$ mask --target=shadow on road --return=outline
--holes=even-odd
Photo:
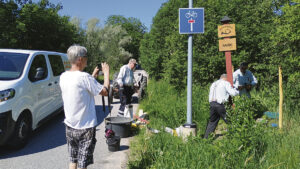
[[[100,125],[109,114],[108,106],[105,106],[105,113],[103,110],[103,106],[96,105],[98,106],[96,106],[96,110],[98,125]],[[112,110],[113,106],[112,105],[110,109]]]
[[[29,140],[28,144],[22,149],[16,150],[8,147],[2,146],[0,148],[0,160],[10,158],[27,155],[37,153],[58,147],[63,145],[66,144],[65,128],[65,124],[63,123],[64,117],[64,115],[65,114],[61,113],[48,121],[40,127],[33,132],[31,137]],[[96,108],[96,112],[97,116],[98,124],[101,124],[107,116],[109,114],[108,110],[108,106],[105,106],[105,112],[103,112],[103,106],[97,105]],[[112,110],[112,105],[111,108]]]
[[[121,145],[120,148],[119,152],[120,151],[121,151],[129,149],[129,146],[125,145]]]

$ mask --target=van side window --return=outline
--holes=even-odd
[[[48,75],[48,71],[45,57],[44,55],[36,55],[31,65],[29,72],[29,77],[28,77],[31,82],[35,82],[36,81],[45,79]],[[42,78],[40,79],[36,79],[35,77],[37,73],[37,68],[43,68],[44,72]]]
[[[48,55],[48,57],[50,61],[50,63],[53,73],[54,76],[58,76],[60,75],[65,71],[62,59],[60,55]]]

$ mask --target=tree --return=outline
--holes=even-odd
[[[86,24],[85,35],[85,39],[83,45],[84,46],[87,48],[88,52],[88,59],[89,57],[87,71],[90,72],[92,72],[94,68],[97,64],[99,64],[104,61],[104,58],[103,53],[101,50],[101,42],[103,41],[101,35],[101,28],[99,25],[99,19],[93,18],[94,19],[89,19],[87,23]],[[80,25],[79,22],[78,25]]]
[[[272,56],[269,60],[270,64],[277,66],[270,70],[275,77],[277,77],[278,67],[279,65],[282,66],[283,74],[283,80],[286,84],[286,90],[285,94],[290,106],[292,106],[292,109],[298,109],[294,106],[298,105],[300,97],[300,35],[300,29],[299,31],[300,23],[300,1],[298,0],[291,4],[288,0],[280,9],[281,13],[274,18],[274,22],[276,26],[275,31],[270,38],[272,42],[270,48],[273,52]]]
[[[245,61],[250,63],[250,69],[258,76],[259,80],[263,78],[263,74],[270,65],[267,61],[272,55],[272,51],[265,47],[270,45],[270,36],[274,29],[273,19],[276,14],[274,11],[274,4],[272,0],[256,0],[242,1],[208,0],[206,1],[194,1],[194,7],[203,7],[205,10],[205,34],[198,34],[193,36],[193,82],[197,84],[204,85],[210,83],[222,74],[226,72],[225,58],[224,53],[218,51],[218,47],[217,26],[221,24],[220,20],[226,15],[232,19],[232,23],[236,24],[237,50],[232,52],[232,59],[233,65],[237,68],[241,61]],[[187,1],[171,0],[162,5],[162,6],[154,18],[152,27],[147,38],[143,40],[141,48],[141,61],[146,64],[146,68],[152,77],[169,79],[168,80],[183,90],[182,86],[186,86],[187,54],[187,35],[179,35],[178,12],[178,8],[184,8],[188,7]],[[149,38],[151,41],[147,42]]]
[[[111,25],[106,25],[102,31],[101,30],[101,35],[103,39],[103,41],[101,44],[101,52],[102,50],[105,57],[106,62],[108,62],[113,70],[118,70],[120,66],[127,62],[130,57],[132,57],[132,55],[130,52],[126,51],[125,46],[126,46],[131,43],[131,38],[123,28],[119,25],[115,26]]]
[[[48,0],[43,0],[36,4],[28,4],[24,5],[20,12],[20,16],[18,20],[18,28],[20,28],[20,34],[23,34],[20,37],[18,46],[22,48],[30,49],[34,49],[53,50],[57,51],[66,52],[66,49],[71,45],[79,41],[80,37],[75,26],[69,22],[69,17],[65,16],[59,16],[57,12],[61,9],[60,5],[55,6],[49,4]]]
[[[0,18],[1,22],[0,27],[0,47],[5,48],[6,48],[10,47],[15,48],[16,46],[17,37],[15,33],[17,32],[16,26],[17,24],[16,22],[19,9],[18,10],[18,6],[15,2],[11,1],[10,1],[6,3],[2,1],[0,1]]]
[[[162,75],[161,72],[162,68],[162,64],[163,58],[161,57],[160,56],[157,50],[160,50],[158,46],[158,43],[156,43],[156,38],[149,33],[146,33],[144,36],[143,40],[141,42],[140,51],[141,53],[140,62],[143,66],[144,69],[148,72],[150,76],[156,79],[160,79]]]
[[[128,45],[131,41],[130,37],[124,29],[119,25],[105,25],[103,28],[99,26],[99,19],[90,19],[87,23],[85,33],[85,37],[84,45],[87,48],[89,57],[88,71],[91,72],[97,64],[102,63],[100,62],[105,62],[109,63],[111,69],[116,70],[132,56],[132,54],[125,50],[124,46]]]
[[[51,50],[55,51],[66,52],[67,48],[72,44],[80,42],[82,40],[82,36],[79,32],[74,25],[69,22],[69,17],[65,16],[59,16],[58,11],[63,7],[59,4],[55,5],[46,0],[42,0],[37,3],[33,3],[29,0],[19,0],[14,2],[12,1],[5,2],[1,2],[1,6],[5,6],[5,10],[1,8],[0,17],[6,23],[0,29],[4,30],[1,35],[0,39],[4,39],[0,43],[1,47],[12,48],[34,49],[45,50]]]
[[[139,60],[140,54],[139,52],[140,42],[142,40],[143,36],[145,33],[147,28],[146,28],[144,24],[142,24],[140,20],[132,17],[126,18],[124,16],[118,15],[110,15],[106,21],[107,26],[108,25],[119,25],[124,29],[125,29],[128,34],[131,38],[131,42],[129,43],[125,46],[124,47],[125,50],[132,54],[132,57],[138,60]]]
[[[178,33],[178,30],[176,25],[178,16],[178,8],[183,7],[187,7],[187,1],[171,0],[163,4],[153,19],[153,23],[149,34],[146,34],[143,40],[142,39],[140,50],[141,56],[140,60],[144,67],[148,72],[150,76],[156,79],[162,78],[165,67],[163,67],[163,63],[167,61],[170,57],[171,52],[167,50],[166,38],[175,32]]]

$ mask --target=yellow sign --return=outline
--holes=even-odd
[[[219,51],[229,51],[236,50],[236,38],[232,38],[230,39],[225,39],[219,40]]]
[[[235,24],[226,24],[224,25],[219,25],[218,28],[218,36],[219,38],[226,37],[236,36],[235,28]]]

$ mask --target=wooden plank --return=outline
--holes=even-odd
[[[223,39],[219,40],[219,51],[229,51],[236,50],[236,38],[230,38],[232,39],[227,38],[229,39]]]
[[[219,25],[218,28],[218,36],[219,38],[228,37],[236,36],[235,28],[235,24],[225,24],[223,25]]]

